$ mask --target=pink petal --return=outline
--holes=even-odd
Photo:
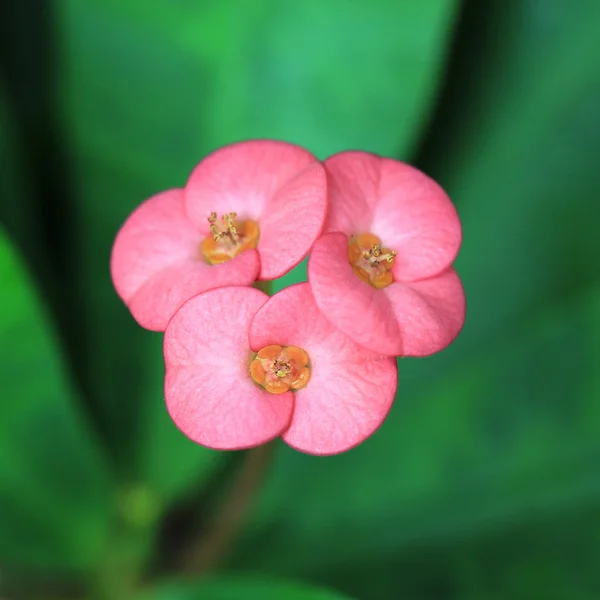
[[[351,151],[339,153],[328,158],[324,163],[327,175],[329,199],[329,209],[324,232],[343,232],[349,237],[356,233],[365,233],[370,232],[375,208],[378,201],[379,168],[381,159],[374,155],[362,152]]]
[[[163,331],[168,321],[181,304],[193,296],[205,290],[224,285],[251,285],[255,279],[260,267],[258,255],[254,250],[245,251],[234,259],[220,265],[210,266],[200,259],[200,244],[203,237],[186,216],[183,209],[183,190],[175,189],[154,196],[138,207],[127,220],[117,235],[111,255],[111,274],[117,292],[127,305],[136,321],[142,326],[150,330]]]
[[[365,349],[356,350],[356,345],[337,329],[330,339],[331,354],[328,362],[326,353],[315,359],[312,376],[306,387],[296,392],[295,408],[290,426],[282,435],[283,440],[295,449],[309,454],[330,455],[344,452],[361,443],[380,427],[390,410],[396,393],[398,369],[395,359],[374,354]],[[348,342],[354,347],[353,358],[342,363],[338,359],[345,352],[341,349]]]
[[[361,152],[343,152],[329,159],[324,163],[329,175],[330,195],[330,206],[326,231],[340,230],[347,234],[371,232],[381,238],[384,245],[397,252],[395,276],[404,282],[432,276],[444,271],[456,258],[461,242],[461,226],[454,206],[442,188],[433,180],[417,169],[401,162]]]
[[[187,258],[173,264],[156,274],[142,286],[128,303],[130,311],[138,323],[148,329],[163,332],[169,320],[183,303],[201,292],[225,286],[249,286],[256,280],[260,267],[260,260],[256,250],[248,249],[227,262],[215,265],[209,265],[196,258]]]
[[[265,205],[275,197],[279,190],[308,166],[316,161],[315,157],[305,149],[292,144],[270,140],[255,140],[242,142],[224,147],[214,152],[204,159],[192,172],[185,189],[185,209],[190,218],[202,233],[208,234],[208,225],[207,218],[211,212],[216,212],[219,217],[225,213],[236,212],[241,220],[249,219],[258,221],[262,231],[261,219]]]
[[[373,227],[386,245],[397,252],[394,273],[395,278],[406,281],[428,277],[438,274],[452,264],[458,254],[462,237],[460,222],[454,206],[442,188],[434,181],[420,171],[408,165],[388,159],[383,159],[381,169],[380,196],[374,218]]]
[[[259,278],[263,280],[279,278],[297,265],[305,258],[323,229],[327,210],[327,188],[324,168],[320,163],[314,162],[305,168],[295,177],[284,185],[266,202],[260,222],[261,235],[258,248],[260,253],[261,269]]]
[[[406,284],[396,282],[387,287],[383,291],[390,301],[393,312],[400,329],[403,347],[402,356],[427,356],[444,349],[454,340],[462,328],[465,320],[465,296],[461,282],[455,271],[451,268],[442,274],[432,278]]]
[[[168,412],[179,429],[194,442],[214,449],[231,450],[254,447],[278,436],[289,425],[294,401],[292,392],[274,396],[254,385],[249,374],[249,360],[248,329],[251,318],[267,299],[265,294],[253,288],[225,287],[200,294],[184,304],[170,321],[165,332],[164,349],[166,367],[165,394]]]
[[[401,354],[403,348],[399,330],[387,296],[381,290],[377,290],[361,281],[353,272],[348,261],[348,238],[342,233],[330,233],[324,235],[315,243],[308,262],[308,273],[309,281],[316,303],[329,321],[360,345],[380,354],[391,355]]]
[[[249,338],[254,351],[273,343],[299,346],[307,352],[310,358],[311,378],[306,387],[296,392],[295,408],[290,427],[282,436],[287,443],[300,451],[320,455],[340,453],[360,443],[380,426],[387,414],[393,401],[397,383],[397,367],[394,359],[378,355],[360,347],[327,320],[316,304],[308,284],[303,282],[285,289],[271,298],[257,312],[250,325]]]
[[[111,275],[118,294],[127,303],[140,288],[153,276],[174,263],[192,257],[198,252],[203,237],[185,215],[183,205],[183,189],[173,189],[156,195],[142,203],[129,217],[118,233],[112,250],[111,261]]]

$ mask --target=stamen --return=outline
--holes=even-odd
[[[214,240],[217,241],[224,235],[224,232],[220,231],[217,225],[212,224],[210,227],[210,231],[212,235]]]
[[[397,253],[389,248],[382,248],[381,240],[375,235],[369,233],[353,236],[350,241],[348,251],[348,257],[354,273],[362,281],[377,289],[381,289],[393,282],[393,277],[391,271]]]
[[[275,359],[273,362],[273,369],[275,373],[278,378],[283,378],[291,373],[291,369],[290,364],[279,359]]]
[[[310,378],[309,355],[301,348],[294,346],[283,346],[274,344],[261,348],[250,364],[250,375],[254,382],[268,392],[278,394],[291,390],[295,391],[305,387]]]
[[[201,254],[209,264],[218,264],[229,260],[245,250],[257,247],[259,236],[258,223],[249,220],[240,222],[237,221],[237,212],[224,213],[219,221],[216,212],[211,212],[208,218],[210,236],[204,239],[201,245]]]

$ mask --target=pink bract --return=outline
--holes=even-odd
[[[303,260],[322,230],[326,214],[326,178],[324,168],[309,152],[298,146],[276,141],[263,140],[238,143],[218,150],[203,160],[192,173],[185,189],[174,189],[156,195],[145,202],[129,217],[117,235],[111,257],[111,274],[116,290],[141,326],[163,332],[169,319],[184,302],[200,292],[226,285],[250,285],[257,279],[269,279],[281,276]],[[200,245],[210,234],[208,218],[214,211],[218,217],[235,212],[241,222],[249,219],[258,223],[259,236],[257,249],[246,249],[233,258],[220,264],[208,264],[202,255]]]
[[[127,220],[117,235],[112,251],[110,268],[113,283],[117,292],[141,326],[154,331],[164,331],[169,319],[186,300],[203,291],[225,285],[251,285],[255,280],[260,268],[258,253],[254,250],[248,250],[229,261],[218,265],[210,265],[203,261],[200,254],[200,244],[203,236],[184,213],[183,189],[174,189],[153,196],[137,208]]]
[[[314,246],[308,265],[309,280],[316,303],[330,321],[360,345],[382,354],[409,356],[426,356],[443,349],[455,339],[465,321],[465,299],[461,281],[451,266],[461,245],[461,226],[454,206],[442,188],[422,172],[404,163],[362,152],[343,152],[325,160],[329,190],[329,211],[323,235]],[[397,252],[392,271],[394,282],[381,290],[361,281],[354,273],[347,257],[350,237],[370,232],[381,239],[383,246]]]
[[[241,221],[248,219],[258,222],[260,230],[258,249],[261,264],[259,280],[279,278],[297,265],[307,256],[313,244],[322,232],[327,212],[327,190],[325,169],[310,152],[296,145],[272,140],[262,140],[238,143],[219,149],[202,161],[192,173],[185,189],[186,212],[196,227],[208,236],[208,217],[213,210],[218,215],[236,211]]]
[[[208,291],[191,299],[176,313],[166,329],[164,347],[166,368],[165,395],[168,411],[179,429],[193,441],[215,449],[229,450],[255,447],[280,435],[291,446],[305,453],[327,455],[343,452],[362,442],[382,424],[392,404],[397,384],[397,367],[394,359],[373,353],[357,345],[329,322],[315,304],[309,285],[305,283],[289,287],[270,298],[254,288],[229,287]],[[309,354],[311,375],[306,387],[274,396],[258,386],[250,378],[249,367],[253,353],[270,344],[299,346]]]

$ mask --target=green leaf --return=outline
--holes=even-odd
[[[111,499],[110,478],[96,438],[80,412],[75,393],[68,381],[61,359],[62,352],[45,312],[19,259],[4,233],[0,229],[0,280],[2,284],[0,319],[0,379],[3,391],[0,406],[0,560],[3,565],[27,565],[45,569],[87,567],[94,563],[105,539]]]
[[[600,144],[597,116],[600,103],[600,73],[593,57],[600,55],[600,38],[594,34],[600,24],[600,4],[577,5],[554,1],[552,12],[534,2],[498,3],[488,22],[503,33],[480,62],[485,66],[461,93],[454,120],[463,119],[451,136],[430,142],[442,148],[438,161],[425,169],[441,180],[457,202],[464,227],[464,246],[457,265],[467,292],[467,324],[456,343],[438,356],[420,360],[399,360],[400,376],[397,401],[383,427],[366,443],[344,455],[325,459],[304,456],[282,446],[260,507],[234,563],[247,568],[259,567],[288,575],[327,578],[328,569],[359,563],[362,556],[380,557],[398,548],[415,549],[421,540],[446,539],[499,527],[505,520],[542,507],[559,513],[576,504],[600,499],[597,465],[600,455],[599,375],[595,363],[600,340],[600,299],[597,270],[600,173],[597,166]]]
[[[600,52],[600,4],[592,0],[585,0],[574,6],[566,0],[554,0],[543,7],[533,0],[513,1],[480,8],[504,40],[499,47],[493,46],[472,80],[460,81],[472,91],[467,110],[464,89],[456,90],[455,111],[448,119],[460,123],[460,131],[451,130],[439,140],[431,140],[437,150],[428,169],[448,189],[458,206],[464,229],[464,244],[456,266],[463,278],[469,303],[469,323],[460,339],[460,346],[473,345],[488,335],[501,335],[506,323],[543,307],[549,298],[565,298],[587,285],[600,252],[600,239],[596,230],[600,214],[596,191],[600,188],[600,174],[595,156],[600,152],[599,106],[600,102],[600,75],[595,58]],[[481,29],[480,19],[473,26]]]
[[[14,120],[14,113],[4,88],[0,81],[0,130],[2,134],[0,138],[0,157],[4,166],[3,175],[0,179],[0,196],[3,200],[0,206],[0,218],[5,227],[9,226],[14,230],[21,230],[26,229],[31,225],[27,220],[27,216],[32,211],[25,211],[19,208],[27,202],[15,202],[10,200],[16,198],[23,198],[27,195],[23,188],[25,179],[23,175],[23,165],[21,164],[16,132],[13,124]]]
[[[123,3],[113,0],[82,4],[72,0],[62,8],[63,31],[68,52],[65,98],[80,141],[104,157],[143,175],[165,174],[172,186],[178,174],[184,175],[206,150],[240,139],[271,136],[303,144],[323,156],[352,146],[384,153],[407,153],[416,140],[431,107],[458,3],[453,0],[427,0],[417,3],[399,3],[392,0],[378,0],[368,3],[333,0],[325,6],[317,0],[284,4],[274,0],[260,0],[251,4],[227,0],[183,5],[156,1]]]
[[[453,0],[428,0],[415,4],[381,0],[368,5],[337,0],[324,6],[318,1],[283,4],[274,0],[240,3],[233,0],[183,4],[158,1],[72,0],[58,4],[61,118],[73,170],[72,185],[77,206],[79,295],[93,370],[84,385],[122,478],[148,485],[152,493],[166,499],[200,483],[212,471],[216,455],[187,442],[170,422],[164,407],[162,387],[163,368],[160,336],[140,330],[120,303],[110,283],[107,266],[112,242],[120,225],[142,200],[161,190],[182,185],[193,166],[215,147],[249,137],[273,137],[301,143],[323,156],[351,145],[381,152],[409,151],[428,115],[457,3]],[[79,371],[85,376],[87,366],[80,364]]]
[[[409,598],[413,600],[430,600],[434,598],[454,598],[462,600],[523,600],[533,598],[548,600],[594,600],[600,591],[597,570],[597,557],[600,550],[600,527],[597,504],[592,501],[592,505],[571,506],[568,512],[536,511],[527,515],[522,519],[507,519],[497,528],[484,530],[471,536],[440,540],[427,539],[422,544],[392,549],[384,555],[365,554],[356,561],[360,568],[351,568],[342,564],[335,571],[329,570],[325,576],[327,581],[343,589],[351,589],[355,597],[373,600],[387,600],[391,598]]]
[[[191,584],[174,583],[161,587],[142,597],[138,600],[267,600],[350,600],[348,596],[344,596],[334,591],[321,588],[315,588],[303,583],[296,583],[251,576],[230,575]]]
[[[13,238],[19,241],[21,251],[30,263],[34,261],[43,269],[48,270],[48,263],[43,242],[42,229],[32,197],[31,175],[23,156],[23,146],[22,141],[19,137],[19,129],[16,124],[16,115],[9,97],[0,81],[0,148],[0,161],[3,166],[2,175],[0,179],[0,221]]]
[[[500,600],[516,598],[543,598],[549,600],[592,600],[598,597],[600,586],[595,558],[600,551],[600,531],[597,506],[583,506],[567,515],[538,514],[527,522],[512,524],[504,531],[497,531],[487,539],[474,539],[462,544],[460,550],[452,558],[450,548],[444,548],[445,559],[451,566],[454,562],[457,583],[466,593],[466,600],[477,600],[484,598],[491,600]]]
[[[170,501],[184,494],[188,488],[200,485],[212,472],[224,455],[194,444],[176,428],[166,410],[163,392],[164,365],[161,334],[146,331],[137,325],[114,291],[107,267],[111,246],[121,219],[125,218],[123,206],[133,210],[136,203],[152,193],[149,187],[138,180],[90,161],[81,166],[78,196],[82,199],[80,216],[88,235],[81,251],[82,278],[91,294],[87,296],[86,313],[89,335],[89,353],[99,348],[109,349],[95,355],[92,390],[96,413],[113,453],[113,458],[125,484],[139,487],[159,511]]]

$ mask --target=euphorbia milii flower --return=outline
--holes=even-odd
[[[465,319],[465,299],[462,285],[452,265],[461,244],[461,226],[454,206],[442,188],[425,174],[407,164],[362,152],[343,152],[325,160],[329,191],[329,211],[323,235],[313,248],[308,265],[309,280],[316,303],[329,320],[360,345],[383,354],[409,356],[425,356],[441,350],[453,341],[462,327]]]
[[[203,291],[227,285],[249,285],[256,281],[280,277],[302,261],[321,232],[326,216],[326,179],[324,168],[310,152],[298,146],[278,141],[261,140],[238,143],[218,150],[207,157],[193,171],[185,189],[174,189],[154,196],[145,202],[131,215],[117,235],[111,258],[111,273],[116,290],[140,325],[152,330],[163,331],[170,318],[185,301]]]
[[[195,442],[214,449],[229,450],[254,447],[281,435],[289,445],[303,452],[322,455],[340,453],[360,443],[380,426],[390,409],[397,384],[397,367],[394,359],[376,354],[359,346],[328,321],[315,304],[309,284],[304,283],[291,286],[269,298],[262,291],[249,287],[226,287],[205,292],[185,302],[166,327],[164,346],[166,369],[165,394],[168,411],[179,429]]]

